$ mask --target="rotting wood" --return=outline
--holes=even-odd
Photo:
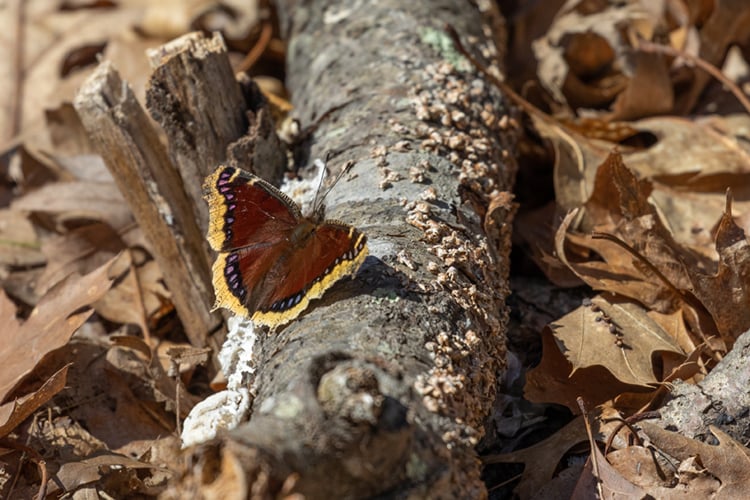
[[[74,105],[97,150],[102,157],[131,209],[137,222],[151,243],[155,259],[162,271],[176,309],[191,343],[196,346],[205,346],[208,334],[221,324],[220,315],[210,312],[213,295],[202,235],[196,224],[191,204],[183,190],[183,183],[158,138],[158,134],[129,87],[108,62],[101,64],[78,92]]]
[[[356,498],[376,496],[427,498],[481,498],[487,495],[480,478],[480,463],[474,450],[504,371],[509,225],[513,210],[510,191],[515,170],[513,151],[516,131],[503,97],[454,52],[442,26],[448,22],[485,52],[494,50],[482,30],[481,15],[459,0],[443,0],[427,3],[387,0],[356,8],[346,2],[279,2],[279,20],[288,42],[288,82],[302,127],[316,124],[309,159],[331,154],[333,171],[351,159],[356,165],[328,196],[329,215],[366,231],[372,255],[354,280],[337,285],[290,326],[259,339],[252,419],[212,444],[196,449],[195,475],[186,474],[169,496],[231,489],[253,497],[274,496],[285,488],[309,498]],[[215,477],[197,471],[215,470]]]
[[[205,234],[207,227],[207,212],[202,197],[201,187],[204,178],[226,159],[226,149],[229,144],[244,134],[246,128],[245,103],[241,89],[231,69],[222,37],[217,33],[210,39],[200,33],[190,33],[148,52],[153,72],[149,80],[146,96],[147,107],[155,120],[159,122],[168,139],[170,157],[179,170],[186,190],[193,203],[195,214],[201,233]]]

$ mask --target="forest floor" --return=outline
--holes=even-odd
[[[513,98],[524,133],[519,144],[511,277],[508,372],[478,449],[490,498],[591,498],[592,494],[630,498],[735,498],[750,489],[750,372],[747,368],[750,322],[750,143],[750,7],[741,2],[522,2],[505,12],[508,31],[503,61],[471,61],[472,72],[489,71],[484,64],[507,68],[499,88]],[[235,72],[248,72],[282,115],[291,109],[284,90],[284,44],[265,7],[249,1],[232,10],[221,2],[163,2],[148,8],[140,1],[82,2],[32,0],[11,2],[0,9],[6,53],[0,78],[0,338],[0,498],[56,497],[75,490],[105,491],[117,498],[135,494],[154,496],[165,491],[171,477],[186,470],[180,454],[180,425],[194,404],[222,385],[206,352],[188,340],[148,241],[101,159],[95,153],[72,104],[76,91],[101,60],[111,61],[142,102],[151,70],[145,52],[193,30],[220,31]]]

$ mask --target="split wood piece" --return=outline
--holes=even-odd
[[[165,499],[233,490],[237,495],[282,496],[297,493],[306,498],[483,498],[487,495],[475,449],[504,375],[510,240],[511,198],[517,130],[503,95],[457,55],[443,26],[449,22],[479,53],[491,55],[494,48],[482,25],[482,15],[461,0],[418,2],[383,0],[354,9],[350,0],[276,1],[281,28],[288,43],[287,84],[295,100],[295,114],[304,129],[314,125],[309,151],[297,151],[311,158],[329,157],[332,176],[350,159],[355,165],[326,196],[327,216],[355,226],[367,235],[371,254],[353,280],[339,282],[295,321],[269,335],[255,332],[253,400],[251,420],[195,451],[192,474],[184,474]]]
[[[225,161],[227,146],[244,134],[247,127],[245,98],[232,70],[221,35],[216,33],[209,39],[201,33],[195,32],[183,36],[148,52],[151,65],[154,70],[150,78],[146,93],[147,107],[155,120],[160,123],[168,138],[169,152],[173,162],[178,168],[188,194],[192,201],[195,215],[202,234],[206,234],[208,214],[201,190],[204,179],[218,166]]]
[[[74,104],[83,124],[129,205],[137,222],[151,243],[155,259],[162,271],[176,309],[191,343],[195,346],[205,345],[208,334],[221,324],[221,316],[210,311],[213,296],[210,275],[204,252],[204,239],[195,222],[191,205],[183,189],[183,182],[158,139],[159,135],[132,92],[109,62],[103,62],[85,83],[76,96]]]

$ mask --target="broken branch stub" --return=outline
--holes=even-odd
[[[103,62],[77,93],[74,104],[83,124],[117,184],[145,235],[151,243],[155,259],[163,273],[178,315],[192,344],[196,346],[204,346],[208,335],[221,323],[220,315],[210,312],[213,295],[203,236],[197,227],[191,203],[184,191],[183,182],[158,139],[158,134],[129,87],[121,78],[109,62]]]

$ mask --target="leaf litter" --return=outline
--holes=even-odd
[[[3,339],[0,350],[0,498],[33,498],[89,495],[119,498],[135,495],[154,497],[165,490],[175,471],[183,470],[177,428],[194,404],[209,394],[210,349],[191,346],[186,340],[161,271],[151,255],[153,242],[147,241],[100,157],[96,155],[71,103],[76,91],[102,58],[113,62],[143,102],[151,69],[145,49],[153,49],[191,30],[221,31],[237,64],[256,42],[262,25],[270,27],[261,5],[254,2],[162,2],[151,5],[140,1],[90,2],[32,0],[12,3],[0,10],[0,24],[9,35],[1,43],[7,54],[0,73],[0,157],[0,330]],[[278,62],[280,39],[265,39],[264,52],[254,57]],[[278,80],[268,75],[266,82],[284,88]]]
[[[590,291],[585,298],[571,300],[567,309],[540,330],[542,350],[537,363],[525,371],[524,397],[549,410],[561,405],[580,420],[579,399],[593,409],[585,420],[592,428],[586,465],[575,459],[582,453],[534,453],[565,435],[567,426],[530,448],[485,456],[489,462],[524,463],[524,470],[514,489],[500,485],[495,499],[517,494],[520,498],[741,498],[750,486],[747,469],[749,415],[736,409],[747,400],[737,388],[748,380],[742,362],[750,329],[750,276],[748,272],[748,155],[747,128],[750,106],[739,85],[750,67],[743,56],[726,54],[733,43],[745,48],[747,41],[740,33],[750,28],[750,7],[737,1],[713,6],[676,2],[593,3],[572,1],[542,16],[538,8],[516,12],[516,46],[532,45],[534,56],[518,61],[525,79],[512,83],[528,92],[513,98],[530,116],[526,150],[536,152],[522,160],[522,168],[550,174],[555,196],[540,203],[538,181],[520,182],[517,197],[521,205],[514,230],[517,252],[556,286],[572,287],[570,297],[579,297],[581,285]],[[518,327],[537,321],[526,306]],[[699,388],[703,380],[711,382],[711,392]]]
[[[553,284],[587,288],[587,298],[568,301],[568,309],[550,321],[543,303],[540,362],[525,374],[524,396],[543,409],[562,404],[575,418],[533,446],[483,457],[488,467],[514,462],[526,466],[515,487],[520,498],[588,498],[601,492],[617,496],[734,498],[749,487],[747,436],[730,436],[715,426],[702,437],[669,432],[646,421],[681,380],[692,385],[717,372],[739,338],[750,328],[747,230],[750,226],[750,207],[747,109],[735,107],[714,115],[722,83],[734,91],[735,83],[725,76],[718,84],[689,62],[697,59],[720,68],[731,45],[745,46],[750,13],[742,2],[632,2],[625,4],[570,1],[558,10],[531,8],[516,15],[509,84],[538,90],[516,102],[529,113],[534,129],[524,145],[552,161],[547,165],[555,198],[525,206],[523,185],[519,186],[521,206],[515,230],[518,246]],[[0,86],[6,96],[0,116],[0,144],[4,158],[0,188],[0,313],[5,343],[0,348],[0,436],[11,444],[26,442],[41,452],[49,470],[32,467],[17,448],[0,457],[0,495],[64,495],[72,492],[155,495],[165,490],[169,476],[180,468],[176,424],[198,400],[208,352],[190,346],[181,335],[161,273],[113,180],[91,148],[69,101],[100,56],[113,61],[141,97],[150,71],[144,52],[189,29],[221,27],[230,46],[251,50],[254,31],[261,25],[258,5],[238,10],[233,2],[171,2],[145,7],[142,2],[31,2],[18,2],[0,15],[6,33],[14,32],[20,3],[28,19],[23,39],[5,42],[8,53],[20,54],[20,68],[8,57]],[[515,414],[539,420],[539,412],[524,406]],[[648,48],[654,40],[665,44],[676,56]],[[582,417],[578,399],[597,409]],[[733,55],[745,72],[744,50]],[[520,76],[536,75],[529,86]]]

